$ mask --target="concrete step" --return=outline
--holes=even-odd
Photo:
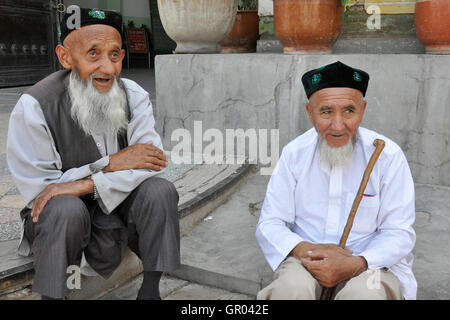
[[[176,165],[171,163],[169,154],[169,165],[172,169],[165,172],[162,176],[173,182],[180,196],[179,204],[180,230],[182,235],[187,234],[193,227],[213,210],[222,204],[245,180],[251,170],[252,166],[247,163],[237,164],[243,162],[236,160],[235,164],[189,165]],[[142,265],[140,260],[129,250],[127,256],[110,279],[104,280],[100,276],[88,277],[82,275],[82,290],[74,291],[69,295],[68,299],[94,299],[121,285],[142,272]],[[19,257],[16,251],[18,240],[13,240],[0,242],[0,300],[2,294],[17,290],[26,278],[29,282],[33,269],[33,262],[32,257]]]
[[[217,288],[198,284],[172,277],[163,275],[160,282],[160,293],[162,300],[255,300],[255,297],[238,293],[232,292]],[[99,300],[136,300],[137,295],[142,283],[143,275],[140,274],[132,278],[122,285],[97,298]],[[2,300],[41,300],[40,295],[31,291],[31,285],[9,293],[2,296]]]
[[[163,300],[254,300],[255,297],[232,292],[217,288],[198,284],[172,277],[163,275],[160,282],[160,295]],[[142,283],[143,275],[141,274],[122,286],[112,291],[99,299],[101,300],[135,300]]]
[[[272,280],[272,272],[264,257],[254,236],[269,177],[253,173],[247,180],[245,184],[231,196],[229,200],[214,211],[181,240],[182,267],[174,272],[168,273],[173,276],[190,281],[252,296],[256,296],[257,292]]]
[[[389,36],[391,37],[360,35],[362,36],[352,35],[342,36],[336,41],[333,47],[333,54],[425,54],[425,46],[414,36]],[[257,52],[262,53],[283,53],[283,44],[277,39],[263,39],[257,41]]]

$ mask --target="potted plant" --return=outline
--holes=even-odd
[[[237,12],[238,0],[158,0],[159,15],[163,26],[168,36],[178,43],[174,53],[217,53],[221,51],[220,43],[230,32],[233,26]]]
[[[298,0],[294,1],[278,0],[274,0],[274,22],[275,32],[278,38],[283,44],[285,53],[298,53],[302,54],[315,53],[331,53],[332,47],[338,38],[342,31],[344,15],[345,0]]]
[[[450,54],[450,0],[419,0],[416,2],[415,13],[415,23],[417,36],[420,41],[423,42],[426,48],[426,52],[432,54]]]
[[[258,38],[259,38],[259,27],[258,4],[258,0],[238,0],[238,10],[235,23],[231,32],[222,43],[222,53],[236,53],[255,52]]]

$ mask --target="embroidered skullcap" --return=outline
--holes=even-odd
[[[369,75],[365,71],[348,66],[339,61],[307,72],[302,77],[302,81],[308,100],[313,93],[322,89],[334,87],[346,87],[358,90],[365,96],[368,87]]]
[[[107,25],[113,27],[118,30],[121,35],[123,40],[123,33],[122,18],[121,14],[113,11],[109,11],[94,9],[84,8],[80,8],[80,18],[79,22],[81,27],[90,25],[99,24]],[[76,30],[76,18],[77,10],[70,12],[66,12],[63,17],[60,24],[60,38],[62,44],[64,40],[72,31]]]

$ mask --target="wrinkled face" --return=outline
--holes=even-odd
[[[57,46],[56,52],[60,61],[64,68],[71,69],[77,68],[83,81],[88,81],[93,75],[93,86],[101,93],[108,93],[112,86],[114,81],[114,76],[118,78],[122,69],[122,61],[124,57],[124,50],[122,49],[122,40],[120,34],[115,28],[105,25],[89,25],[76,30],[70,33],[64,41],[64,46]]]
[[[352,88],[325,88],[314,93],[310,98],[309,103],[305,106],[311,122],[318,132],[326,141],[329,146],[336,148],[344,146],[356,133],[359,126],[362,120],[367,102],[363,100],[363,96],[361,92]]]

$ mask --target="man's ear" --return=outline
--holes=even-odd
[[[360,124],[363,120],[363,118],[365,113],[367,102],[366,100],[361,101],[363,102],[362,105],[362,111],[361,115]]]
[[[363,100],[363,111],[364,113],[366,109],[367,101],[365,100]]]
[[[55,51],[62,66],[66,69],[72,69],[72,60],[69,52],[68,49],[61,45],[58,45],[55,50]]]
[[[307,112],[311,123],[314,127],[314,123],[312,117],[312,108],[310,104],[308,102],[305,106]]]

